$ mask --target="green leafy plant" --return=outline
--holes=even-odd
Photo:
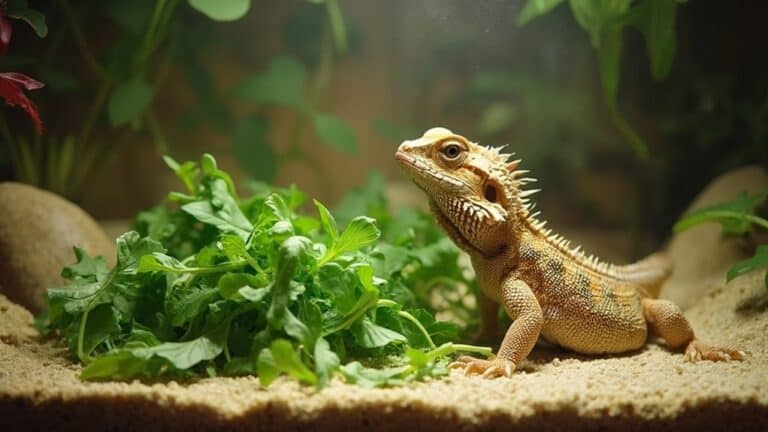
[[[722,225],[723,236],[736,236],[748,234],[755,228],[768,230],[768,220],[756,214],[756,210],[768,199],[768,192],[761,193],[749,194],[744,193],[735,200],[711,206],[694,211],[677,222],[673,228],[675,232],[680,232],[704,223],[716,222]],[[755,254],[750,258],[734,264],[728,271],[726,277],[727,282],[752,271],[761,269],[768,270],[768,245],[761,245],[756,248]],[[765,279],[766,290],[768,288],[768,272]]]
[[[284,373],[306,384],[324,387],[337,372],[350,382],[368,386],[392,385],[426,377],[446,375],[448,356],[460,350],[489,355],[489,348],[452,343],[458,334],[458,325],[438,320],[421,307],[403,283],[415,274],[436,273],[441,263],[428,261],[442,257],[453,257],[447,269],[458,268],[456,250],[449,253],[431,251],[428,246],[408,252],[405,245],[413,244],[416,234],[390,225],[389,231],[399,245],[378,241],[382,233],[373,217],[351,216],[341,229],[333,214],[319,201],[314,202],[319,217],[308,216],[298,211],[306,197],[295,187],[276,191],[265,188],[248,198],[239,199],[230,175],[219,169],[213,157],[205,154],[199,163],[165,160],[187,189],[169,194],[172,205],[161,205],[138,215],[134,229],[117,238],[117,264],[109,270],[103,258],[94,258],[75,248],[77,262],[61,271],[71,284],[47,292],[48,313],[41,321],[43,328],[58,331],[84,366],[82,379],[119,379],[257,374],[265,386]]]
[[[651,75],[658,81],[664,80],[669,74],[676,52],[676,11],[680,0],[643,0],[639,2],[628,0],[569,0],[570,7],[576,20],[582,28],[588,32],[593,47],[597,50],[604,98],[607,107],[617,128],[629,142],[638,158],[644,160],[648,158],[648,150],[647,145],[620,113],[618,107],[618,97],[621,68],[622,40],[625,27],[634,27],[642,33],[646,42],[646,50],[650,63]],[[528,0],[518,16],[517,25],[523,26],[540,16],[544,15],[566,0]]]

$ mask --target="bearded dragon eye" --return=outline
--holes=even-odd
[[[457,144],[448,144],[441,149],[441,151],[445,157],[452,160],[458,158],[461,153],[461,147]]]
[[[485,199],[492,203],[496,203],[498,198],[498,192],[495,186],[490,184],[489,184],[484,187],[484,193]]]

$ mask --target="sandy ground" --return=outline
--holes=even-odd
[[[389,389],[365,389],[337,382],[320,392],[283,378],[268,389],[261,388],[256,378],[212,378],[190,383],[83,383],[78,378],[79,366],[71,362],[65,350],[38,338],[29,313],[0,296],[0,430],[37,429],[68,430],[90,428],[121,430],[147,429],[176,430],[230,429],[247,430],[502,430],[768,430],[768,291],[763,284],[764,273],[756,272],[725,285],[722,269],[741,257],[737,245],[719,241],[702,241],[717,234],[717,226],[699,228],[672,240],[669,251],[687,269],[697,257],[720,256],[718,263],[675,275],[663,293],[670,297],[681,296],[692,305],[685,311],[698,335],[707,342],[738,347],[750,353],[746,362],[684,364],[680,352],[671,352],[653,341],[640,351],[617,357],[588,357],[539,346],[511,379],[486,380],[454,374],[446,379]],[[583,243],[599,245],[602,239],[583,234]]]

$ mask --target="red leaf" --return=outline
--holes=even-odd
[[[12,32],[12,27],[10,21],[4,16],[0,15],[0,56],[6,52],[11,40]]]
[[[0,73],[0,96],[4,98],[7,104],[11,106],[18,106],[25,110],[33,122],[38,133],[42,133],[42,124],[36,106],[27,96],[24,92],[24,89],[29,90],[33,90],[41,88],[44,84],[23,74],[14,72]]]

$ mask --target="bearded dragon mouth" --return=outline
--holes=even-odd
[[[407,153],[398,150],[395,154],[395,159],[404,169],[407,175],[411,178],[413,182],[423,190],[430,196],[432,195],[426,185],[420,184],[428,179],[435,183],[446,183],[450,186],[457,189],[460,188],[466,191],[470,190],[470,186],[458,179],[437,173],[426,164],[415,157]]]

